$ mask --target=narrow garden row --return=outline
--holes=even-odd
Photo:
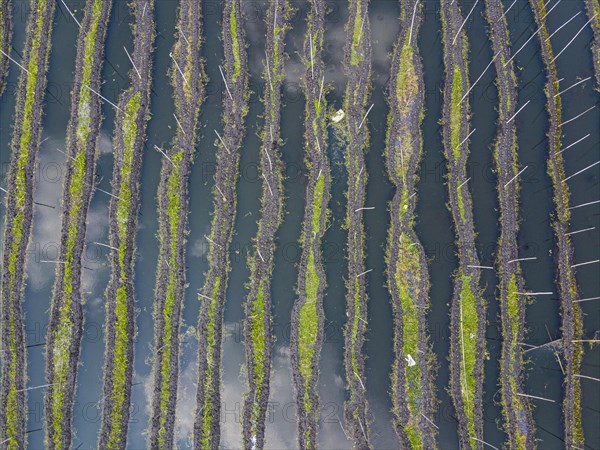
[[[10,0],[0,0],[0,80],[0,97],[4,90],[8,71],[9,61],[8,54],[9,56],[11,50],[12,28],[12,8]]]
[[[483,438],[483,375],[485,348],[485,305],[481,290],[479,260],[476,251],[472,204],[467,167],[469,154],[470,116],[468,56],[469,52],[466,32],[459,2],[448,2],[441,0],[441,12],[443,32],[445,73],[443,113],[443,144],[448,166],[449,207],[454,221],[459,265],[454,275],[454,287],[450,315],[450,393],[454,406],[459,427],[459,441],[462,448],[481,448]]]
[[[40,0],[35,8],[31,8],[27,21],[27,30],[23,58],[16,95],[16,105],[13,134],[11,144],[11,157],[6,186],[6,193],[1,280],[0,329],[0,353],[2,357],[0,368],[0,449],[16,449],[26,447],[27,443],[26,424],[28,415],[26,392],[27,377],[26,360],[26,347],[22,305],[26,275],[25,270],[27,248],[31,235],[33,212],[33,195],[40,143],[43,108],[47,78],[48,61],[51,48],[52,27],[56,3],[52,0]]]
[[[321,249],[321,241],[325,232],[331,183],[331,177],[327,153],[326,126],[326,102],[323,94],[324,76],[322,56],[326,9],[325,0],[312,0],[307,20],[308,25],[302,53],[305,65],[305,73],[303,79],[303,89],[305,97],[304,144],[307,165],[309,172],[301,240],[301,251],[297,287],[297,296],[292,309],[290,345],[291,349],[291,364],[297,410],[299,448],[312,449],[316,448],[316,436],[318,427],[319,405],[318,385],[320,358],[324,329],[323,299],[326,280]]]
[[[564,366],[563,399],[564,441],[567,448],[584,448],[584,438],[581,413],[581,389],[579,375],[584,351],[582,342],[583,328],[583,319],[581,310],[577,302],[579,297],[574,268],[574,250],[568,234],[571,216],[569,204],[570,192],[565,177],[563,154],[561,150],[562,124],[560,86],[552,46],[545,20],[547,14],[546,5],[542,0],[530,0],[539,31],[538,35],[542,58],[546,73],[545,91],[547,100],[546,105],[549,117],[548,146],[548,174],[552,180],[555,211],[551,220],[557,247],[555,255],[557,284],[560,302],[563,355],[566,362]]]
[[[243,405],[243,445],[245,449],[264,449],[265,420],[269,397],[269,393],[273,340],[272,330],[271,295],[271,281],[274,262],[275,237],[283,218],[283,168],[279,150],[281,145],[280,126],[282,97],[281,93],[284,77],[284,40],[292,10],[287,0],[277,0],[270,3],[265,18],[266,29],[265,54],[266,58],[263,73],[264,89],[265,122],[261,133],[262,142],[260,156],[260,173],[263,179],[261,207],[261,213],[258,223],[258,231],[254,242],[255,252],[250,256],[248,264],[250,269],[249,292],[245,304],[245,317],[244,332],[248,386]]]
[[[195,448],[218,448],[220,444],[221,378],[221,361],[223,317],[229,270],[229,247],[234,227],[236,208],[236,189],[242,140],[245,133],[244,123],[248,108],[247,103],[249,94],[245,35],[243,25],[243,12],[240,0],[234,0],[223,3],[222,37],[225,57],[225,66],[221,69],[224,83],[223,96],[224,111],[223,116],[224,133],[217,143],[217,167],[215,176],[214,201],[214,209],[210,236],[206,237],[210,246],[208,254],[209,267],[204,287],[199,293],[200,311],[198,326],[199,351],[198,356],[198,380],[193,438]]]
[[[87,224],[87,214],[94,187],[94,181],[98,151],[98,138],[102,119],[100,97],[93,92],[99,93],[101,88],[101,72],[104,61],[105,40],[112,0],[87,0],[78,38],[74,83],[71,95],[71,109],[66,138],[66,166],[62,200],[62,224],[59,257],[56,263],[56,275],[51,302],[50,316],[46,339],[46,381],[48,385],[45,392],[45,439],[48,448],[66,449],[70,448],[72,437],[72,419],[81,340],[83,329],[83,298],[81,288],[82,264]]]
[[[402,448],[436,448],[436,428],[434,424],[436,405],[434,382],[435,368],[435,358],[431,347],[427,324],[430,282],[425,251],[414,230],[415,209],[417,202],[416,187],[423,143],[421,125],[424,113],[424,96],[425,90],[422,65],[417,43],[422,17],[422,7],[417,0],[401,1],[401,28],[393,51],[388,97],[389,108],[386,142],[386,165],[388,174],[396,190],[390,206],[390,223],[386,259],[387,281],[392,303],[394,335],[393,342],[394,357],[391,376],[391,391],[394,419],[393,424]]]
[[[121,94],[115,121],[114,158],[112,185],[112,195],[109,210],[109,227],[111,276],[106,293],[105,346],[105,356],[102,407],[102,419],[99,440],[99,449],[118,449],[126,447],[131,400],[131,389],[133,372],[135,327],[134,268],[136,238],[140,197],[140,179],[146,136],[146,126],[149,116],[153,41],[155,36],[154,27],[154,4],[152,0],[136,0],[129,4],[134,21],[132,28],[134,47],[131,57],[134,66],[129,73],[131,87]]]
[[[174,95],[177,130],[169,149],[159,149],[163,157],[158,192],[158,222],[159,258],[157,268],[154,308],[154,352],[152,364],[152,399],[148,440],[148,447],[155,450],[174,447],[175,412],[179,371],[180,331],[181,317],[186,285],[185,261],[186,238],[188,227],[189,178],[198,139],[198,129],[200,110],[205,97],[206,78],[201,57],[203,22],[200,2],[192,0],[181,0],[179,7],[176,38],[171,55],[173,61],[170,72]]]
[[[498,133],[494,147],[494,159],[498,180],[498,194],[500,210],[500,235],[497,253],[497,265],[499,280],[500,319],[503,337],[500,364],[500,380],[501,398],[504,427],[508,437],[508,448],[533,448],[535,431],[529,404],[523,396],[523,357],[521,344],[524,340],[525,328],[525,310],[528,297],[521,294],[525,292],[524,281],[519,262],[517,237],[519,226],[519,171],[516,135],[516,123],[514,119],[517,103],[517,84],[513,63],[510,57],[510,38],[502,3],[498,0],[486,0],[486,14],[489,25],[497,79],[499,123]]]
[[[363,220],[365,205],[367,174],[364,157],[369,141],[366,103],[370,92],[371,58],[371,32],[368,14],[369,0],[352,0],[349,4],[349,16],[346,26],[346,42],[344,60],[344,67],[347,79],[344,101],[345,120],[339,123],[340,133],[344,140],[346,157],[345,161],[348,177],[346,224],[348,231],[348,273],[346,301],[347,321],[344,331],[344,361],[348,398],[345,404],[345,432],[356,448],[369,448],[368,409],[365,385],[366,381],[365,364],[363,353],[367,320],[367,292],[365,270],[365,238]]]

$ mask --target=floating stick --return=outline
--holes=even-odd
[[[580,230],[567,233],[564,234],[567,236],[572,235],[580,233],[587,231],[590,231],[595,229],[597,227],[592,227],[588,228]]]
[[[356,278],[358,278],[372,271],[374,269],[370,269],[368,270],[367,270],[357,275]]]
[[[565,26],[578,16],[581,12],[582,11],[580,11],[576,13],[572,18],[565,22],[551,34],[545,39],[545,43],[546,42],[549,40],[558,32]]]
[[[595,381],[600,382],[600,379],[588,376],[580,375],[576,374],[572,375],[575,377],[587,379]]]
[[[271,196],[273,196],[273,192],[268,181],[266,177],[263,172],[262,176],[266,183],[270,192]]]
[[[585,139],[590,136],[590,133],[587,134],[587,135],[574,142],[560,151],[556,152],[557,155],[572,147]]]
[[[517,395],[530,398],[541,400],[553,403],[555,403],[555,400],[545,398],[537,396],[530,395],[519,393],[517,393]]]
[[[456,150],[460,148],[469,138],[476,130],[476,128],[474,128],[461,143],[459,143],[457,147],[453,150]]]
[[[208,240],[208,241],[217,246],[221,247],[222,246],[211,239],[211,238],[206,235],[203,236]]]
[[[466,93],[465,93],[461,99],[458,104],[460,105],[465,98],[467,97],[474,87],[480,80],[494,62],[497,57],[501,52],[497,52],[494,56],[490,62],[483,71],[477,79],[469,88]]]
[[[159,151],[161,153],[173,164],[173,162],[169,156],[159,147],[156,145],[155,144],[155,149]]]
[[[355,212],[358,212],[364,210],[373,210],[376,208],[374,207],[363,207],[356,209]]]
[[[309,43],[310,49],[311,67],[311,74],[312,78],[314,78],[314,74],[313,67],[314,63],[313,60],[312,41],[312,34],[309,33]]]
[[[1,190],[7,194],[8,194],[8,190],[7,192],[4,188],[0,187],[0,191]]]
[[[321,84],[320,89],[318,100],[318,104],[320,108],[320,102],[322,94],[323,89],[324,81],[325,76],[323,75]]]
[[[94,244],[111,249],[116,251],[120,250],[119,249],[106,244],[101,243],[97,242],[93,242],[93,244]]]
[[[502,13],[501,19],[503,19],[506,15],[516,3],[517,1],[518,0],[514,0],[512,4],[507,8],[503,14]]]
[[[14,59],[9,55],[6,53],[1,49],[0,48],[0,52],[11,61],[28,74],[29,74],[29,71],[26,69]]]
[[[39,202],[35,202],[35,200],[33,203],[39,206],[42,206],[47,207],[53,209],[57,209],[54,206]]]
[[[437,429],[439,430],[439,427],[432,421],[422,413],[421,412],[421,416],[424,418]]]
[[[359,381],[363,389],[363,390],[367,390],[366,389],[363,383],[361,378],[356,371],[354,373],[357,378]]]
[[[595,166],[599,164],[600,162],[600,161],[598,161],[577,172],[571,175],[563,180],[561,181],[565,182],[570,179],[578,175]]]
[[[561,95],[569,90],[574,87],[584,82],[589,80],[592,77],[590,76],[577,82],[572,85],[564,90],[554,95],[554,97]]]
[[[522,50],[539,32],[543,27],[545,25],[543,25],[538,28],[516,52],[512,56],[506,63],[504,63],[503,67],[506,67]],[[560,0],[546,13],[546,15],[541,19],[543,20],[560,2]]]
[[[263,262],[264,263],[265,261],[258,247],[258,245],[256,249],[259,256]]]
[[[175,114],[176,113],[173,113],[173,117],[174,117],[179,127],[185,136],[186,133],[185,130],[181,124],[179,120]]]
[[[553,292],[515,292],[515,294],[520,295],[532,296],[543,295],[553,295]]]
[[[96,187],[96,191],[97,190],[110,196],[116,199],[121,200],[120,197],[117,196],[113,194],[98,187]]]
[[[219,64],[219,69],[223,80],[225,84],[226,88],[227,91],[231,100],[233,100],[233,99],[232,95],[230,91],[226,80],[221,66]]]
[[[415,3],[412,16],[410,29],[409,36],[409,45],[410,45],[412,40],[412,36],[414,21],[416,13],[416,9],[418,4],[418,0]]]
[[[494,270],[494,267],[490,266],[471,265],[467,265],[468,268],[472,268],[485,269]]]
[[[227,151],[229,154],[230,152],[224,141],[220,135],[215,129],[214,131],[218,137],[220,141],[224,147]]]
[[[361,39],[364,26],[365,20],[367,16],[366,14],[364,17],[363,15],[363,21],[362,19],[361,27],[359,31],[359,35],[357,41],[357,47],[360,43],[360,41]]]
[[[562,126],[567,124],[573,121],[582,116],[588,112],[596,108],[597,106],[598,105],[593,105],[593,106],[584,111],[578,115],[566,121],[561,123],[559,126],[563,127]]]
[[[595,264],[600,262],[600,259],[596,260],[594,260],[585,262],[572,265],[571,264],[571,268],[574,268],[587,265]]]
[[[595,204],[600,203],[600,200],[596,200],[596,201],[589,202],[575,206],[569,208],[569,210],[576,209],[578,208],[587,206]]]
[[[457,190],[463,187],[463,185],[464,185],[472,178],[470,177],[468,178],[460,184],[457,188]]]
[[[223,199],[223,201],[227,201],[226,197],[222,191],[218,186],[219,185],[215,184],[215,187],[221,195]]]
[[[273,91],[273,87],[271,77],[269,65],[267,50],[265,50],[265,54],[266,60],[265,59],[267,71],[271,91]]]
[[[265,146],[264,151],[267,157],[269,162],[270,169],[272,172],[272,162],[267,149]]]
[[[537,260],[537,257],[530,257],[526,258],[520,258],[511,260],[506,263],[511,263],[521,261],[533,260]]]
[[[58,151],[69,158],[75,161],[75,158],[74,158],[61,150],[57,148],[55,149]]]
[[[358,128],[358,130],[360,130],[363,124],[371,110],[374,106],[374,104],[373,103],[366,113],[361,122]]]
[[[187,79],[184,74],[175,58],[173,56],[171,51],[169,54],[170,57],[173,61],[182,77],[185,83],[189,86],[188,80]]]
[[[589,298],[581,299],[573,301],[573,303],[577,303],[591,301],[600,299],[600,297],[593,297]]]
[[[596,12],[593,17],[588,20],[579,30],[567,44],[551,61],[551,63],[555,61],[572,43],[584,29],[584,28],[596,18],[597,14]]]
[[[496,450],[500,450],[498,448],[486,442],[475,437],[473,437],[473,439],[486,445]],[[515,1],[516,3],[516,0]],[[513,3],[514,5],[514,2]],[[511,6],[512,8],[512,5]]]
[[[461,32],[464,25],[465,25],[477,4],[479,0],[476,0],[473,6],[463,22],[459,28],[459,29],[452,42],[452,45],[454,45],[456,40]]]
[[[123,48],[129,59],[139,78],[141,80],[142,78],[133,60],[130,55],[125,46],[123,46]]]
[[[505,188],[512,182],[528,168],[528,166],[525,166],[525,167],[505,184],[504,187]]]
[[[76,18],[64,1],[65,0],[61,0],[62,3],[65,7],[71,16],[80,28],[81,28],[81,24],[80,23]]]
[[[184,40],[185,40],[188,45],[190,45],[190,43],[185,35],[181,29],[179,31],[181,38],[182,36]]]
[[[530,102],[530,100],[528,100],[507,122],[508,125]]]
[[[93,89],[89,86],[85,85],[85,87],[95,94],[103,100],[107,102],[115,108],[122,112],[123,112],[121,108],[120,108],[112,102]]]
[[[16,392],[22,392],[26,391],[39,389],[47,387],[52,385],[56,383],[49,383],[51,384],[46,384],[38,386],[31,387],[17,390]]]

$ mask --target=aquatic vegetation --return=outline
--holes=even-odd
[[[245,304],[245,316],[244,333],[249,391],[244,396],[243,417],[243,444],[245,449],[264,448],[265,418],[268,405],[273,341],[272,330],[271,299],[271,279],[274,262],[275,237],[283,218],[283,168],[279,153],[280,141],[280,124],[282,93],[282,85],[284,78],[284,41],[291,9],[287,1],[279,0],[269,4],[265,20],[267,30],[266,43],[266,57],[263,78],[265,85],[264,103],[265,109],[265,122],[261,133],[260,173],[263,179],[261,207],[261,215],[258,222],[258,230],[254,243],[256,248],[248,263],[250,270],[249,291]]]
[[[199,343],[198,366],[198,380],[193,440],[195,448],[215,448],[219,446],[220,438],[220,424],[221,352],[224,304],[227,288],[229,265],[229,249],[235,220],[236,206],[236,189],[239,163],[249,91],[246,55],[246,45],[243,24],[243,17],[240,0],[225,2],[223,12],[223,31],[222,38],[225,50],[225,63],[222,74],[226,85],[223,94],[224,113],[223,117],[224,133],[218,144],[217,163],[214,194],[214,210],[210,235],[207,239],[210,245],[208,254],[209,268],[204,286],[199,296],[201,305],[198,327]]]
[[[12,151],[6,187],[2,265],[1,278],[0,352],[3,356],[0,366],[0,439],[8,449],[16,449],[26,445],[27,439],[26,429],[27,409],[26,387],[27,383],[25,337],[22,306],[23,294],[26,279],[25,268],[27,247],[31,236],[33,208],[34,175],[37,165],[41,131],[43,105],[47,80],[46,76],[51,45],[52,22],[54,17],[55,2],[42,0],[37,3],[37,8],[32,8],[27,20],[27,29],[23,61],[24,70],[20,71],[17,94],[13,134],[11,144]]]
[[[427,312],[429,305],[429,276],[425,251],[414,231],[414,212],[417,200],[415,189],[422,152],[422,138],[421,127],[424,103],[424,83],[420,54],[416,44],[422,19],[422,6],[415,1],[401,2],[401,29],[393,51],[388,98],[389,110],[386,140],[386,165],[388,174],[396,189],[390,208],[391,223],[389,227],[386,260],[387,282],[392,301],[394,334],[393,343],[394,357],[391,376],[391,391],[394,419],[393,424],[402,448],[435,448],[436,427],[434,423],[436,403],[433,381],[435,373],[435,359],[431,349],[427,327]]]
[[[69,448],[71,441],[71,426],[81,338],[83,326],[81,282],[82,261],[89,203],[92,196],[97,154],[97,143],[101,122],[100,100],[91,90],[99,92],[101,83],[100,74],[103,62],[105,36],[112,3],[111,0],[90,0],[86,4],[78,42],[74,84],[72,92],[71,112],[66,141],[67,166],[64,187],[61,238],[59,257],[56,263],[56,276],[51,303],[51,309],[46,341],[46,378],[48,386],[45,393],[46,445],[50,448]]]
[[[548,174],[552,180],[555,211],[552,225],[557,243],[557,280],[561,309],[561,321],[563,353],[566,362],[565,369],[563,407],[565,445],[569,448],[582,448],[584,444],[584,437],[581,419],[581,389],[579,376],[583,355],[583,345],[581,341],[583,333],[583,319],[581,310],[577,302],[579,296],[574,268],[574,251],[568,233],[571,216],[569,206],[570,191],[565,179],[563,156],[561,150],[561,97],[559,93],[559,82],[551,43],[545,21],[547,13],[545,5],[542,1],[531,0],[531,5],[534,12],[537,24],[540,29],[538,34],[542,58],[546,73],[545,91],[547,100],[546,106],[549,114],[548,149]]]
[[[306,162],[309,169],[305,211],[302,228],[301,249],[297,287],[298,296],[294,303],[292,311],[290,344],[291,348],[291,364],[297,407],[299,448],[315,449],[319,410],[319,398],[317,390],[319,375],[319,364],[324,328],[323,298],[325,286],[325,276],[321,248],[321,241],[325,230],[330,192],[331,178],[328,160],[326,153],[325,117],[326,105],[325,98],[322,94],[323,66],[322,57],[326,6],[324,0],[312,0],[307,21],[308,25],[303,46],[303,56],[305,64],[303,87],[306,98],[304,128]]]
[[[178,123],[177,132],[169,149],[164,151],[158,191],[159,253],[154,308],[154,355],[152,363],[153,394],[151,408],[148,446],[153,449],[174,448],[175,408],[178,384],[181,310],[186,286],[185,262],[185,249],[188,220],[188,181],[197,142],[198,124],[201,106],[205,97],[206,78],[201,57],[202,35],[201,3],[191,0],[182,0],[178,13],[177,36],[172,52],[171,83],[174,89],[175,115]]]
[[[0,3],[0,50],[3,50],[0,53],[0,97],[4,90],[9,64],[9,60],[5,55],[9,55],[11,47],[12,31],[11,11],[12,9],[10,0],[2,0]]]
[[[115,136],[114,140],[115,156],[112,181],[113,191],[109,212],[111,278],[106,293],[107,307],[105,329],[106,340],[102,410],[102,420],[99,441],[99,448],[110,449],[126,448],[130,410],[134,355],[135,319],[135,305],[133,281],[136,237],[140,197],[139,184],[146,133],[146,124],[149,118],[152,57],[152,48],[154,40],[154,2],[145,0],[137,0],[129,5],[135,21],[132,28],[135,38],[132,59],[135,66],[129,72],[131,87],[121,94],[115,121]]]
[[[467,165],[469,150],[468,140],[470,107],[469,102],[468,45],[466,33],[461,26],[464,22],[458,2],[442,2],[441,9],[444,43],[445,80],[443,114],[443,140],[445,156],[448,162],[448,174],[449,206],[455,225],[459,265],[454,275],[454,287],[450,315],[450,391],[459,426],[459,441],[462,448],[480,448],[483,440],[483,357],[485,350],[485,304],[481,292],[479,262],[476,249],[471,195],[468,188]]]
[[[368,16],[369,0],[352,0],[349,5],[350,13],[346,26],[345,71],[348,78],[344,100],[345,120],[338,125],[345,142],[346,164],[349,179],[347,196],[346,225],[348,229],[348,275],[346,300],[347,321],[344,332],[345,348],[344,361],[347,387],[349,398],[345,404],[345,432],[357,448],[369,448],[366,389],[364,384],[366,379],[364,358],[362,354],[367,322],[367,302],[365,268],[365,237],[363,223],[363,214],[365,203],[367,174],[364,158],[364,154],[368,148],[368,125],[366,119],[367,110],[366,105],[370,89],[371,56],[370,23]]]
[[[502,5],[499,1],[486,0],[486,15],[490,28],[490,36],[495,57],[494,62],[497,76],[499,123],[501,123],[494,146],[494,159],[498,180],[498,194],[500,209],[500,236],[497,255],[502,333],[503,337],[500,362],[500,381],[502,410],[509,448],[517,448],[522,445],[532,448],[535,431],[529,405],[523,395],[523,359],[520,342],[524,341],[526,296],[517,294],[525,291],[523,278],[518,260],[519,196],[519,172],[516,135],[516,124],[514,120],[509,121],[515,114],[517,103],[517,86],[514,66],[510,58],[510,38]]]

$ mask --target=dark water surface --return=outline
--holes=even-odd
[[[367,391],[372,417],[372,435],[374,447],[389,450],[398,446],[391,424],[389,374],[392,361],[392,315],[383,270],[389,218],[387,206],[394,193],[386,174],[383,156],[388,109],[386,98],[390,56],[399,26],[399,4],[392,0],[371,0],[370,13],[373,52],[372,93],[369,102],[375,105],[369,116],[370,148],[365,156],[368,175],[366,204],[376,208],[365,212],[370,326],[367,336]],[[448,392],[449,306],[452,291],[451,276],[457,265],[452,221],[448,209],[440,126],[443,71],[439,1],[424,2],[424,20],[418,42],[423,59],[425,82],[424,154],[420,172],[416,229],[430,260],[431,291],[430,332],[439,367],[437,379],[439,448],[458,448],[457,426]],[[275,341],[270,404],[266,428],[267,448],[295,448],[297,440],[289,358],[289,321],[294,298],[307,173],[303,151],[304,98],[299,85],[305,69],[299,53],[306,28],[307,2],[293,0],[297,10],[286,38],[287,59],[282,118],[282,158],[285,164],[285,220],[279,231],[272,286]],[[55,149],[64,147],[78,28],[61,4],[55,19],[44,123],[35,201],[55,207],[36,206],[25,296],[29,387],[44,385],[44,341],[55,266],[58,249],[64,156]],[[251,93],[237,187],[238,199],[235,230],[230,249],[231,268],[225,313],[226,332],[223,345],[222,448],[239,448],[241,441],[241,404],[245,388],[242,322],[248,272],[246,258],[256,231],[262,185],[258,168],[263,108],[261,104],[266,2],[244,2]],[[168,146],[174,133],[172,92],[167,75],[175,31],[177,0],[156,1],[156,37],[153,76],[152,114],[144,156],[135,286],[138,311],[132,412],[128,447],[139,450],[146,447],[153,332],[152,310],[157,256],[156,196],[161,160],[153,145]],[[197,345],[195,333],[199,304],[196,292],[204,283],[208,246],[204,236],[210,233],[215,166],[215,130],[222,132],[222,82],[218,68],[223,58],[220,1],[205,1],[203,5],[205,40],[203,52],[209,83],[201,115],[199,143],[190,181],[190,208],[187,250],[187,288],[182,325],[182,345],[176,430],[178,448],[189,448],[195,405]],[[521,178],[519,257],[537,257],[536,261],[522,264],[527,290],[556,292],[553,254],[555,244],[549,218],[553,211],[551,182],[546,170],[548,117],[545,109],[544,74],[536,36],[515,58],[519,83],[519,106],[531,101],[516,119],[520,165],[529,167]],[[340,426],[344,403],[343,332],[345,321],[346,232],[343,227],[346,203],[345,150],[331,131],[328,151],[333,177],[330,223],[323,244],[327,281],[325,302],[326,336],[322,354],[320,387],[321,407],[319,446],[326,449],[351,448]],[[108,196],[97,190],[90,205],[83,278],[85,297],[85,328],[74,417],[74,448],[96,449],[102,398],[104,294],[109,275],[105,250],[92,242],[107,242]],[[482,265],[493,265],[498,234],[498,209],[492,151],[497,119],[493,66],[481,79],[471,94],[473,134],[470,147],[470,173],[479,255]],[[534,403],[539,449],[562,449],[562,374],[553,352],[541,349],[527,353],[526,393],[556,401]],[[600,101],[594,83],[590,44],[592,33],[588,26],[556,62],[562,90],[582,78],[593,77],[563,95],[563,120],[571,119]],[[485,440],[499,448],[505,438],[501,425],[497,376],[501,336],[498,323],[497,280],[493,271],[483,271],[482,282],[488,304],[487,359],[485,365]],[[115,1],[107,36],[102,94],[114,103],[128,84],[129,62],[122,46],[132,49],[129,10],[125,1]],[[341,108],[345,85],[342,63],[348,7],[345,1],[333,0],[326,21],[324,61],[330,108]],[[598,107],[563,128],[565,146],[590,133],[590,137],[564,153],[567,176],[597,161],[600,138],[600,112]],[[559,303],[556,295],[539,297],[527,307],[527,344],[539,345],[560,337]],[[470,43],[470,74],[474,83],[492,58],[482,0],[478,2],[466,27]],[[556,55],[587,20],[582,0],[563,0],[547,18],[550,34],[580,10],[581,14],[551,39]],[[7,89],[0,103],[0,158],[3,187],[8,167],[18,69],[11,64]],[[99,188],[110,190],[114,114],[111,105],[104,104],[97,177]],[[582,380],[583,419],[588,448],[599,448],[598,382]],[[514,52],[537,30],[527,0],[518,0],[507,17]],[[569,181],[572,206],[600,199],[599,172],[597,166]],[[43,449],[43,388],[29,390],[29,449]],[[597,230],[573,236],[577,263],[599,259],[600,240]],[[582,299],[599,296],[598,264],[580,267],[577,274]],[[18,60],[24,41],[28,1],[14,1],[14,55]],[[600,209],[596,205],[573,210],[572,230],[599,226]],[[593,301],[582,303],[587,340],[600,328],[599,303]],[[600,351],[586,349],[581,374],[598,378]],[[66,1],[79,19],[84,2]],[[474,2],[461,2],[465,16]]]

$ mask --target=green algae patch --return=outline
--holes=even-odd
[[[405,360],[405,382],[404,391],[407,395],[407,404],[410,417],[404,428],[413,449],[423,449],[423,438],[420,429],[422,396],[421,383],[422,376],[420,363],[419,340],[419,318],[417,300],[419,296],[421,271],[418,251],[409,236],[403,232],[400,236],[399,263],[396,270],[395,282],[399,295],[403,325],[402,340],[402,356]]]
[[[482,356],[477,354],[476,344],[480,320],[477,310],[477,301],[471,286],[471,277],[463,274],[460,278],[461,288],[459,301],[460,315],[460,332],[459,337],[461,356],[461,367],[462,371],[461,382],[461,394],[464,402],[470,440],[473,447],[477,447],[475,428],[474,407],[474,400],[476,396],[476,381],[475,374],[477,358]]]
[[[399,71],[396,83],[396,100],[398,105],[398,109],[404,114],[407,113],[413,100],[418,94],[418,77],[414,63],[414,54],[412,45],[409,42],[407,37],[400,54]]]
[[[461,104],[460,102],[463,95],[463,80],[459,64],[455,64],[453,70],[451,94],[450,117],[450,142],[453,156],[455,160],[459,159],[461,154],[459,145],[462,121],[463,120],[462,113]]]

